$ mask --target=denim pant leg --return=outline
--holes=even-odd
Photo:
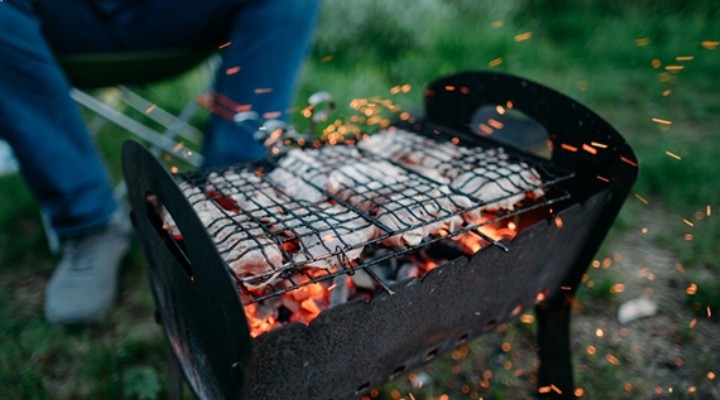
[[[235,16],[227,40],[230,44],[222,49],[222,63],[216,78],[216,92],[244,108],[250,108],[262,117],[288,120],[289,109],[294,99],[297,77],[309,50],[321,0],[259,0],[246,3]],[[256,125],[239,126],[221,115],[213,115],[210,120],[203,151],[207,166],[226,165],[241,161],[261,159],[264,154],[264,148],[250,136]]]
[[[100,227],[109,220],[117,207],[106,171],[96,152],[77,107],[68,95],[70,87],[41,32],[39,21],[29,10],[6,1],[0,4],[0,134],[12,147],[21,166],[21,173],[31,190],[49,215],[53,226],[61,236],[69,236]]]

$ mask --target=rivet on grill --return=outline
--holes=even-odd
[[[462,335],[456,340],[456,345],[464,344],[468,340],[469,336],[469,333],[466,333]]]
[[[426,354],[425,359],[427,361],[429,361],[433,359],[437,356],[439,349],[437,348],[435,348],[431,350]]]
[[[370,385],[370,382],[365,382],[357,388],[355,394],[359,394],[369,389]]]
[[[405,371],[406,367],[404,364],[396,367],[391,374],[389,378],[391,380],[393,380],[399,376],[397,375],[399,375]]]

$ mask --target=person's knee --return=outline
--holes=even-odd
[[[294,0],[290,1],[282,0],[266,0],[268,8],[274,9],[274,18],[273,22],[287,31],[294,31],[301,34],[312,29],[315,23],[321,0]]]
[[[11,45],[29,34],[31,30],[36,30],[38,27],[38,22],[34,15],[29,11],[31,10],[22,6],[23,2],[16,4],[14,1],[0,5],[0,44],[4,45]]]

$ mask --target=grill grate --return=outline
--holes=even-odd
[[[183,192],[201,217],[223,258],[231,268],[246,305],[279,295],[304,285],[329,280],[414,251],[435,242],[468,232],[476,233],[493,245],[509,251],[505,245],[484,235],[479,228],[569,199],[571,194],[561,186],[575,175],[545,160],[508,150],[488,141],[460,136],[446,130],[422,127],[414,132],[397,129],[361,142],[359,146],[330,146],[317,149],[292,150],[284,158],[259,165],[233,167],[220,171],[189,172],[180,176]],[[263,264],[245,277],[233,264]],[[492,218],[476,222],[481,210],[500,209]],[[369,276],[387,291],[392,291],[367,268]],[[384,247],[390,251],[363,253],[364,248]]]

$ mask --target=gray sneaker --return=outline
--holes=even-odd
[[[127,218],[120,218],[119,214],[102,230],[65,240],[63,256],[47,286],[45,300],[45,316],[49,322],[57,324],[82,324],[99,322],[112,305],[116,297],[118,272],[121,260],[129,248],[131,227]]]

